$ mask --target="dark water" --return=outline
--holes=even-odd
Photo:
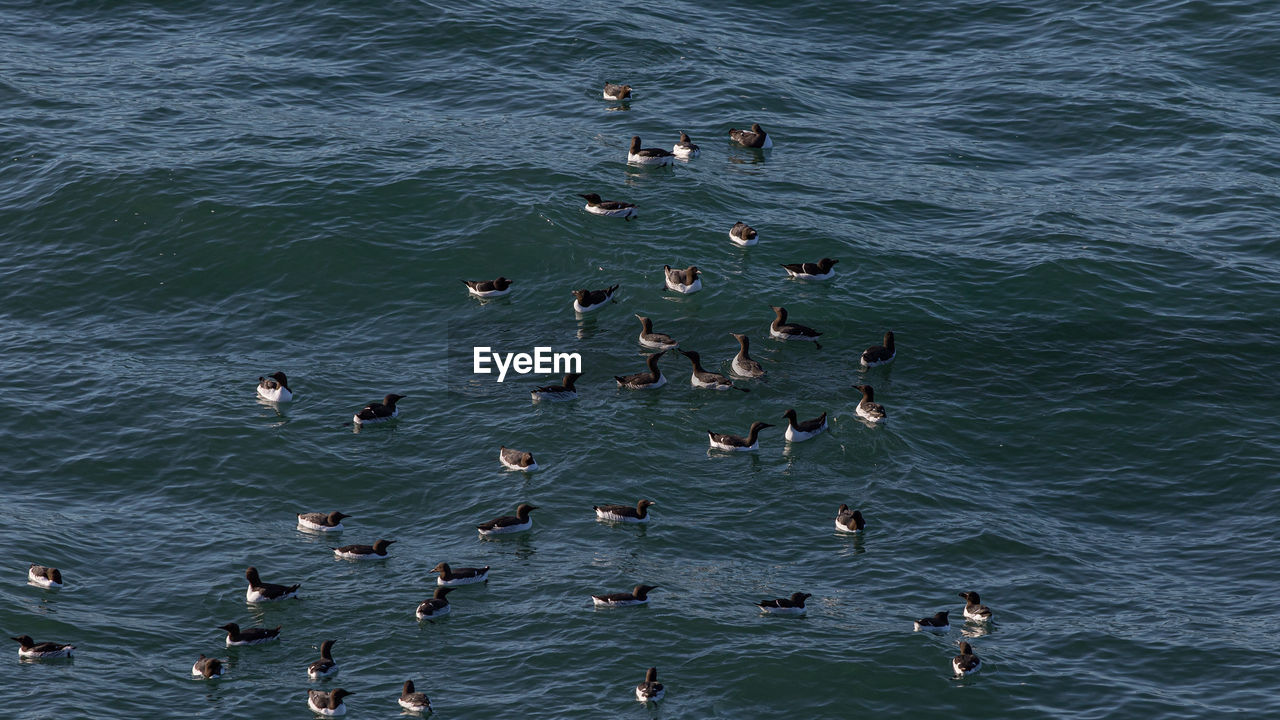
[[[1280,22],[1273,3],[992,4],[949,1],[916,3],[350,5],[310,3],[74,3],[0,8],[0,333],[8,412],[3,413],[0,631],[77,644],[74,662],[0,663],[0,715],[12,717],[307,717],[307,687],[348,688],[351,717],[392,717],[405,678],[432,696],[439,717],[1210,717],[1274,713],[1276,649],[1277,367]],[[691,390],[684,358],[664,357],[669,385],[652,393],[618,391],[611,376],[643,370],[637,312],[721,369],[744,331],[769,375],[747,394]],[[477,343],[512,352],[540,345],[582,353],[585,372],[576,404],[532,405],[527,390],[551,377],[477,378],[463,362]],[[452,616],[433,624],[414,621],[437,561],[494,566],[489,585],[455,591]],[[995,622],[931,637],[911,632],[911,619],[962,606],[956,592],[973,589],[995,610]],[[667,148],[685,130],[703,155],[668,170],[626,166],[628,138]],[[245,605],[243,569],[253,563],[268,581],[303,582],[301,600],[263,607]],[[527,500],[539,505],[532,534],[485,542],[472,527]],[[708,454],[704,431],[741,432],[755,419],[774,422],[754,456]],[[597,524],[591,505],[654,498],[652,527],[639,530]],[[767,340],[771,303],[824,332],[822,348]],[[390,391],[407,395],[395,427],[344,427],[354,410]],[[831,432],[789,449],[779,432],[786,407],[806,418],[830,412]],[[217,625],[284,625],[280,643],[225,650]],[[294,512],[338,509],[354,515],[336,540],[297,532]],[[594,612],[589,594],[659,584],[649,608]],[[328,545],[397,538],[387,563],[335,562]],[[762,617],[751,603],[801,590],[814,594],[805,619]],[[705,290],[687,298],[661,292],[662,264],[703,268]],[[577,194],[592,191],[641,206],[630,223],[587,215]],[[254,401],[256,377],[284,369],[298,397],[280,408]],[[617,284],[618,303],[578,321],[568,291]],[[893,366],[860,372],[855,356],[892,328],[901,348]],[[854,416],[855,382],[872,383],[890,421],[870,428]],[[309,684],[304,671],[323,639],[337,639],[338,679]],[[777,264],[840,258],[828,283],[788,281]],[[761,122],[777,145],[763,154],[729,146],[726,130]],[[509,297],[484,303],[468,297],[459,279],[515,278]],[[501,471],[498,445],[533,451],[544,470],[528,477]],[[22,582],[28,562],[60,566],[68,587],[47,593]],[[668,696],[655,710],[635,702],[631,688],[657,665]],[[963,637],[985,661],[981,674],[955,681],[948,663]],[[188,673],[198,653],[231,659],[224,680],[196,683]],[[842,501],[868,516],[864,536],[838,536],[831,522]],[[740,219],[761,230],[758,247],[735,248],[726,233]],[[605,80],[637,88],[626,106],[599,98]]]

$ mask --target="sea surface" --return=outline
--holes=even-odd
[[[1280,17],[1274,2],[903,2],[341,3],[183,1],[11,3],[0,6],[0,500],[0,633],[76,644],[73,661],[0,662],[0,718],[308,718],[307,689],[345,687],[350,718],[393,718],[404,679],[431,695],[437,718],[1165,718],[1274,717],[1279,699],[1280,361]],[[685,357],[664,355],[665,388],[621,391],[612,377],[644,370],[637,312],[725,372],[741,332],[768,373],[745,393],[693,390]],[[576,403],[533,404],[528,391],[558,375],[475,376],[468,359],[479,344],[503,352],[580,352],[584,367]],[[416,622],[437,562],[492,567],[490,583],[456,590],[449,618]],[[698,159],[655,170],[625,164],[629,138],[669,149],[683,129],[703,149]],[[268,582],[303,583],[298,601],[247,606],[243,570],[252,564]],[[592,504],[656,500],[648,528],[614,527],[595,521]],[[475,524],[535,503],[533,531],[497,541],[479,538]],[[821,345],[769,341],[770,304],[823,332]],[[709,453],[706,431],[744,433],[753,420],[769,422],[755,454]],[[781,438],[784,410],[830,417],[830,432],[791,447]],[[284,626],[278,643],[227,650],[219,625]],[[351,414],[390,392],[406,395],[394,424],[353,428]],[[648,607],[594,611],[589,595],[659,584]],[[662,265],[701,267],[705,290],[686,297],[662,291]],[[295,513],[336,510],[352,515],[336,538],[297,531]],[[396,539],[385,562],[335,561],[329,546]],[[285,370],[297,398],[278,407],[255,399],[257,377]],[[754,601],[812,592],[805,618],[764,617]],[[616,302],[580,320],[569,291],[617,285]],[[892,329],[898,340],[895,363],[864,372],[856,356]],[[630,222],[586,214],[580,193],[639,204]],[[790,281],[778,265],[839,258],[832,281]],[[731,147],[727,130],[759,122],[775,140],[769,152]],[[859,383],[872,384],[889,420],[870,427],[854,415]],[[995,613],[988,626],[961,622],[959,592],[973,589]],[[24,583],[29,562],[61,567],[67,586],[48,592]],[[480,302],[459,280],[514,278],[508,297]],[[632,690],[652,665],[668,690],[656,707],[637,703]],[[339,677],[314,684],[304,671],[332,638]],[[985,662],[979,674],[956,680],[949,664],[964,639]],[[223,680],[193,681],[189,670],[199,653],[229,660]],[[541,472],[503,472],[500,445],[533,452]],[[865,513],[865,533],[839,535],[832,522],[841,502]],[[949,634],[912,633],[912,620],[950,609]],[[760,230],[757,247],[736,248],[726,233],[740,219]],[[604,82],[631,83],[632,102],[603,101]]]

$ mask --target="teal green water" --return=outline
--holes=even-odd
[[[0,631],[76,644],[74,661],[0,664],[0,715],[13,718],[308,717],[307,688],[348,688],[350,717],[391,717],[404,679],[431,695],[439,717],[1152,718],[1274,713],[1277,624],[1277,349],[1280,108],[1273,89],[1280,21],[1269,2],[987,5],[947,0],[917,4],[521,4],[334,6],[312,3],[92,3],[0,8],[0,333],[8,412],[1,414]],[[744,331],[769,375],[744,394],[692,390],[684,358],[663,358],[668,385],[654,392],[619,391],[611,377],[643,370],[637,312],[721,369]],[[476,343],[515,353],[540,345],[583,354],[579,401],[536,406],[527,391],[554,378],[472,376],[465,363]],[[830,412],[831,432],[790,448],[773,427],[753,455],[709,454],[704,431],[739,433],[792,407],[804,418]],[[452,616],[431,624],[414,620],[438,561],[494,567],[488,585],[454,591]],[[961,590],[979,590],[996,621],[927,637],[910,621],[948,608],[958,620]],[[665,170],[626,166],[629,137],[668,148],[686,130],[703,155]],[[254,564],[269,582],[302,582],[301,599],[264,607],[245,605],[243,569]],[[767,340],[771,303],[824,332],[822,348]],[[592,504],[657,500],[649,528],[614,528],[594,521]],[[536,503],[533,532],[496,541],[478,538],[475,523]],[[351,413],[390,391],[407,395],[396,423],[352,432]],[[327,546],[396,538],[390,561],[363,565],[334,560]],[[219,624],[284,626],[278,644],[224,649]],[[297,532],[295,512],[339,509],[353,516],[337,539]],[[657,584],[650,607],[595,612],[589,595]],[[751,603],[801,590],[814,594],[804,619],[762,617]],[[662,292],[662,265],[702,267],[705,290],[685,298]],[[298,397],[279,409],[254,400],[257,376],[286,370]],[[639,218],[625,222],[585,214],[580,192],[638,203]],[[578,320],[569,291],[621,283],[616,304]],[[901,349],[894,365],[861,372],[855,354],[894,329]],[[726,130],[754,122],[770,130],[777,147],[763,154],[730,147]],[[789,281],[777,264],[840,258],[828,283]],[[870,428],[854,416],[857,382],[871,383],[890,420]],[[314,684],[304,674],[321,641],[334,638],[339,677]],[[501,471],[499,445],[532,451],[544,470],[528,476]],[[47,592],[23,583],[28,562],[60,566],[68,586]],[[509,297],[480,303],[458,280],[515,278]],[[632,688],[656,665],[668,695],[656,708],[636,703]],[[952,679],[949,661],[964,638],[985,661],[977,676]],[[200,653],[230,659],[223,680],[192,681],[189,667]],[[867,532],[842,537],[831,523],[840,502],[863,510]],[[741,250],[726,235],[738,219],[760,229],[760,245]],[[600,99],[605,80],[636,86],[627,106]]]

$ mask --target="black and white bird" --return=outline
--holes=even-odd
[[[34,585],[48,589],[55,589],[63,587],[63,578],[59,569],[40,565],[34,563],[29,565],[28,576],[28,583]]]
[[[436,586],[432,598],[422,601],[417,607],[415,613],[418,620],[425,620],[439,618],[450,613],[451,607],[446,595],[456,588],[446,586]]]
[[[335,642],[334,640],[324,640],[320,647],[320,652],[321,658],[313,662],[308,666],[307,673],[309,678],[314,680],[332,676],[338,672],[338,667],[332,656],[332,648]]]
[[[759,239],[758,232],[744,222],[739,221],[730,229],[729,236],[731,241],[740,246],[745,247],[753,246],[757,244]]]
[[[274,628],[246,628],[242,629],[235,623],[228,623],[218,628],[227,631],[226,646],[236,646],[253,645],[278,639],[282,626],[278,625]]]
[[[787,419],[788,424],[784,434],[785,438],[788,442],[801,442],[812,438],[827,429],[827,412],[816,418],[804,421],[798,421],[795,409],[788,409],[782,416]]]
[[[389,557],[388,546],[399,541],[395,540],[377,539],[373,545],[357,544],[351,544],[331,549],[337,557],[352,560],[381,560]]]
[[[705,370],[701,365],[699,353],[693,351],[677,350],[690,360],[692,365],[691,384],[694,388],[721,390],[735,389],[744,392],[749,392],[749,389],[735,386],[730,379],[723,375]]]
[[[499,458],[502,465],[510,471],[516,471],[531,472],[536,471],[540,468],[530,452],[520,451],[500,445],[500,454]]]
[[[635,691],[637,700],[641,702],[655,702],[661,700],[665,694],[665,690],[663,684],[657,681],[657,667],[651,667],[646,672],[645,680],[637,685]]]
[[[672,164],[674,157],[673,153],[660,148],[642,148],[640,136],[632,136],[627,159],[628,163],[653,166]]]
[[[691,294],[702,289],[702,283],[699,269],[695,266],[690,266],[686,269],[674,268],[664,264],[664,282],[667,289],[684,294]]]
[[[883,422],[887,416],[884,407],[878,403],[874,402],[874,390],[872,386],[868,385],[856,385],[852,388],[860,390],[862,394],[862,398],[856,407],[856,414],[868,422],[875,423]]]
[[[438,573],[437,582],[438,586],[454,587],[463,585],[487,582],[490,566],[485,566],[481,568],[467,567],[452,568],[449,563],[440,562],[429,572]]]
[[[319,532],[335,532],[343,530],[342,520],[352,516],[338,511],[333,511],[328,513],[316,512],[297,513],[298,528]]]
[[[624,84],[614,84],[605,82],[603,92],[603,99],[613,101],[630,100],[632,95],[632,86]]]
[[[952,658],[952,667],[955,674],[962,677],[977,672],[981,667],[982,661],[973,652],[971,645],[967,641],[960,644],[960,653]]]
[[[263,399],[272,402],[288,402],[292,400],[293,395],[288,385],[287,375],[283,372],[276,372],[269,376],[259,378],[257,393]]]
[[[658,588],[658,586],[636,585],[631,592],[614,593],[591,596],[595,607],[621,607],[648,604],[648,593]]]
[[[506,534],[530,530],[532,526],[532,521],[530,513],[539,508],[523,502],[516,508],[516,515],[502,516],[478,525],[477,528],[481,535],[492,536],[490,535]]]
[[[808,326],[787,322],[788,312],[784,307],[776,306],[770,306],[776,316],[770,327],[770,337],[779,340],[794,340],[814,342],[819,349],[818,338],[822,333]]]
[[[248,582],[248,587],[246,591],[246,601],[252,603],[271,602],[291,598],[296,598],[300,583],[289,586],[263,582],[256,567],[250,566],[245,570],[245,577]]]
[[[707,430],[711,448],[726,451],[753,451],[758,450],[758,437],[761,430],[765,428],[773,427],[773,425],[757,421],[752,424],[746,437],[727,434],[720,434]]]
[[[937,613],[933,616],[919,619],[914,622],[914,631],[927,631],[944,632],[950,629],[949,618],[948,620],[949,611],[942,611]]]
[[[859,510],[850,510],[847,504],[841,504],[838,509],[838,513],[835,522],[836,529],[843,532],[852,533],[856,533],[862,531],[865,526],[864,518]]]
[[[372,402],[368,404],[353,416],[353,423],[359,425],[379,423],[388,421],[398,416],[397,402],[407,396],[395,394],[387,394],[381,402]]]
[[[680,134],[680,140],[672,147],[672,152],[675,157],[681,159],[691,159],[700,156],[700,149],[698,145],[692,143],[688,135],[683,130]]]
[[[863,352],[860,358],[861,365],[868,368],[886,364],[892,361],[896,356],[895,338],[893,331],[886,331],[883,338],[883,344],[871,346]]]
[[[655,389],[661,387],[666,383],[666,379],[662,374],[657,365],[659,359],[667,352],[663,351],[658,353],[646,356],[648,371],[624,376],[613,376],[620,388],[639,390],[644,389]]]
[[[513,281],[501,276],[491,281],[462,281],[467,287],[470,293],[475,296],[483,298],[499,297],[508,294]]]
[[[764,613],[769,614],[792,615],[802,615],[806,613],[805,601],[813,595],[797,591],[788,598],[780,598],[769,600],[763,600],[755,605]]]
[[[978,622],[983,622],[991,620],[993,615],[992,611],[986,606],[982,604],[978,593],[974,591],[960,592],[958,595],[966,600],[966,605],[964,609],[964,616],[966,619]]]
[[[75,645],[52,642],[44,642],[36,643],[29,635],[21,635],[11,638],[20,644],[18,652],[19,658],[30,659],[44,659],[67,658],[72,657]]]
[[[662,350],[668,350],[678,346],[678,342],[668,335],[660,333],[655,333],[652,329],[652,322],[650,318],[636,314],[642,325],[642,329],[639,335],[639,343],[646,347]]]
[[[773,143],[770,137],[758,123],[752,123],[750,130],[729,129],[729,134],[732,141],[744,147],[760,149],[768,149],[773,147]]]
[[[825,280],[834,276],[834,266],[839,260],[824,257],[816,263],[811,262],[787,264],[781,264],[791,278],[810,280]]]
[[[637,215],[637,205],[620,201],[604,200],[597,193],[580,194],[587,202],[585,210],[592,214],[610,217],[620,217],[627,221]]]
[[[749,356],[749,339],[745,334],[731,333],[738,341],[740,349],[733,359],[730,366],[732,371],[739,376],[750,378],[762,377],[765,373],[760,364]]]
[[[583,373],[570,373],[563,376],[562,384],[556,385],[540,386],[531,391],[532,401],[537,402],[544,400],[556,402],[577,399],[578,395],[575,386],[576,381]]]
[[[221,677],[224,671],[222,661],[217,658],[211,658],[200,654],[198,659],[193,665],[191,673],[193,677],[199,677],[207,679]]]
[[[414,712],[422,713],[431,711],[431,705],[429,697],[424,693],[415,691],[415,687],[412,680],[406,680],[403,686],[402,693],[398,700],[398,704],[405,709]]]
[[[343,701],[345,697],[356,694],[341,688],[330,691],[309,690],[308,699],[308,707],[314,712],[320,715],[329,717],[345,715],[346,711],[346,706]]]
[[[598,520],[621,523],[636,523],[641,524],[649,522],[648,508],[656,503],[646,499],[640,499],[635,506],[612,504],[593,506]]]
[[[575,311],[580,314],[594,311],[603,307],[612,300],[614,294],[620,286],[616,284],[610,287],[599,290],[592,290],[580,289],[571,291],[575,298],[573,305]]]

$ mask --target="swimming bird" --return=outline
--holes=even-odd
[[[478,525],[477,528],[481,535],[492,535],[514,533],[529,530],[532,526],[531,511],[538,509],[537,507],[523,502],[517,507],[515,516],[502,516]]]
[[[337,557],[355,560],[377,560],[389,558],[387,550],[389,545],[399,541],[396,540],[377,539],[373,545],[352,544],[332,549]]]
[[[28,572],[28,583],[49,589],[61,588],[63,585],[63,580],[62,575],[59,569],[35,564],[30,564]]]
[[[533,472],[540,468],[531,453],[517,450],[500,446],[500,463],[509,470],[516,471]]]
[[[863,396],[856,407],[856,412],[859,416],[868,421],[874,423],[878,423],[884,421],[887,416],[884,407],[878,403],[874,402],[874,389],[869,385],[854,385],[853,388],[861,391]]]
[[[769,306],[777,314],[770,327],[770,336],[775,339],[782,340],[798,340],[814,342],[819,349],[818,338],[822,333],[810,327],[793,323],[787,323],[788,312],[784,307]]]
[[[513,281],[501,276],[492,281],[461,281],[467,286],[470,293],[475,296],[485,298],[502,296],[508,294]]]
[[[758,232],[744,222],[738,221],[731,229],[729,233],[730,239],[736,244],[744,247],[753,246],[758,243]]]
[[[665,285],[667,289],[684,294],[689,294],[702,290],[702,282],[699,276],[700,270],[695,266],[691,266],[685,270],[672,268],[668,265],[664,265]]]
[[[801,422],[797,420],[797,415],[794,409],[788,409],[783,415],[789,422],[784,434],[787,442],[800,442],[811,438],[827,429],[826,412],[817,418]]]
[[[914,622],[914,631],[948,631],[950,627],[948,617],[949,611],[942,611],[937,613],[933,616],[919,619]]]
[[[672,163],[674,156],[672,152],[658,148],[642,148],[640,136],[632,136],[627,159],[628,163],[644,165],[667,165]]]
[[[438,586],[435,590],[432,598],[422,601],[416,608],[416,617],[420,620],[442,617],[452,610],[446,596],[456,588],[445,586]]]
[[[625,376],[613,376],[620,388],[637,389],[657,389],[666,383],[666,379],[661,373],[657,366],[658,360],[667,351],[663,351],[658,353],[646,356],[646,363],[649,371]]]
[[[287,375],[283,372],[277,372],[267,377],[259,377],[259,383],[257,387],[257,394],[265,400],[273,402],[290,402],[293,396],[291,390],[288,386]]]
[[[752,423],[748,436],[744,437],[728,434],[719,434],[708,431],[710,446],[716,449],[728,451],[753,451],[758,450],[758,437],[760,430],[774,425],[757,421]]]
[[[836,529],[844,532],[853,533],[859,532],[863,530],[865,526],[865,521],[860,511],[856,510],[850,510],[847,504],[841,504],[838,509],[838,513],[835,522]]]
[[[578,289],[571,292],[576,297],[573,306],[576,313],[584,313],[598,310],[611,300],[619,287],[619,283],[605,289],[599,290]]]
[[[895,337],[893,331],[886,331],[883,338],[883,344],[871,346],[862,353],[860,360],[862,366],[870,368],[889,363],[896,357]]]
[[[403,686],[402,693],[398,700],[399,705],[403,708],[410,711],[422,713],[431,711],[431,705],[429,697],[424,693],[416,692],[414,684],[412,680],[406,680]]]
[[[791,277],[796,279],[819,280],[829,279],[835,275],[833,267],[839,260],[824,257],[816,263],[811,262],[787,264],[781,265]]]
[[[307,673],[309,678],[314,680],[330,676],[338,672],[338,667],[332,656],[331,649],[335,642],[334,640],[326,640],[321,643],[320,649],[321,659],[314,661],[308,666]]]
[[[572,400],[578,397],[575,385],[576,381],[583,373],[570,373],[563,376],[561,385],[540,386],[531,391],[532,401],[537,402],[542,400],[555,401],[563,401]]]
[[[646,673],[645,680],[636,686],[635,692],[637,700],[641,702],[655,702],[661,700],[665,694],[665,690],[662,683],[657,682],[657,671],[656,667],[650,667]]]
[[[966,599],[966,605],[964,609],[964,617],[969,620],[980,622],[988,621],[992,619],[992,611],[986,606],[982,604],[978,593],[974,591],[960,592],[959,596]]]
[[[780,598],[769,600],[764,600],[755,604],[763,612],[767,614],[800,615],[806,614],[805,601],[813,595],[807,593],[797,592],[792,594],[790,598]]]
[[[477,583],[487,582],[490,565],[482,568],[466,567],[452,568],[447,562],[439,562],[430,572],[439,573],[437,580],[437,585],[451,587]]]
[[[335,532],[343,530],[342,520],[352,516],[338,511],[333,511],[328,513],[315,512],[297,513],[298,523],[298,528],[320,532]]]
[[[768,149],[774,147],[770,137],[758,123],[752,123],[750,130],[729,129],[729,134],[732,141],[745,147],[760,149]]]
[[[289,586],[262,582],[256,567],[251,566],[246,569],[245,574],[248,585],[246,592],[246,601],[252,603],[276,601],[291,598],[296,598],[300,583]]]
[[[596,193],[580,194],[587,202],[585,210],[593,214],[611,217],[620,217],[627,221],[637,215],[637,205],[620,201],[604,200]]]
[[[227,631],[226,646],[241,645],[253,645],[278,639],[282,626],[278,625],[274,628],[246,628],[242,629],[235,623],[228,623],[218,628]]]
[[[748,353],[749,345],[749,339],[745,334],[730,333],[739,342],[740,348],[731,363],[731,370],[736,374],[743,377],[754,378],[762,377],[765,372],[759,363],[750,357]]]
[[[591,595],[595,606],[618,607],[648,604],[648,593],[659,586],[636,585],[631,592],[615,593],[600,595]]]
[[[612,504],[593,506],[598,520],[626,523],[648,523],[650,519],[648,512],[648,508],[656,503],[646,499],[642,499],[634,506]]]
[[[632,94],[632,86],[623,84],[613,84],[605,82],[603,92],[603,99],[617,101],[630,99]]]
[[[191,672],[192,676],[198,676],[206,679],[220,677],[223,673],[222,661],[217,658],[211,658],[200,654],[198,659],[193,665]]]
[[[735,389],[744,392],[749,392],[749,389],[736,387],[726,376],[707,371],[701,366],[699,352],[678,350],[690,360],[692,365],[691,384],[694,388],[704,388],[718,390]]]
[[[48,659],[72,657],[72,651],[76,649],[74,645],[51,642],[36,643],[28,634],[10,638],[21,644],[18,652],[19,658],[38,659]]]
[[[960,654],[953,657],[952,662],[952,666],[953,670],[957,676],[964,676],[977,672],[981,666],[981,659],[974,654],[971,645],[967,642],[960,643]]]
[[[651,319],[637,314],[635,316],[642,322],[642,330],[639,336],[639,342],[642,346],[663,350],[668,350],[677,347],[678,342],[666,334],[656,333],[652,331],[652,323]]]
[[[381,402],[371,402],[353,416],[353,422],[358,425],[378,423],[388,421],[398,416],[398,408],[396,404],[399,400],[403,399],[407,396],[395,394],[387,394]]]
[[[683,130],[680,134],[680,141],[672,147],[672,152],[675,157],[682,159],[689,159],[698,157],[700,154],[700,149],[698,145],[692,143],[688,135]]]
[[[342,702],[345,697],[356,694],[341,688],[330,691],[308,690],[308,707],[314,712],[321,715],[330,717],[344,715],[346,711],[346,705]]]

